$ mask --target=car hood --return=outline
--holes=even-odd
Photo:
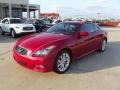
[[[11,26],[18,27],[33,27],[33,25],[31,24],[26,24],[23,23],[19,24],[11,24]]]
[[[33,51],[37,49],[44,48],[45,48],[50,45],[52,45],[56,42],[61,41],[59,40],[64,40],[70,38],[70,36],[68,35],[58,34],[46,33],[42,33],[40,34],[35,34],[21,38],[22,39],[18,40],[19,44],[18,45],[25,48]]]

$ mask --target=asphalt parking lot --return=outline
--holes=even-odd
[[[8,35],[4,36],[0,36],[0,90],[120,90],[120,28],[103,28],[108,31],[108,45],[107,50],[103,53],[96,52],[84,57],[77,61],[73,63],[68,72],[64,74],[60,75],[53,72],[45,73],[40,73],[29,70],[24,68],[20,66],[13,60],[12,55],[12,48],[14,44],[14,42],[18,39],[13,39],[12,37]]]

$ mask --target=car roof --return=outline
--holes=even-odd
[[[62,22],[60,23],[71,24],[83,24],[81,22],[77,21],[65,21],[67,22]]]
[[[81,24],[79,25],[86,23],[88,23],[95,24],[91,22],[87,22],[75,21],[67,21],[65,22],[61,22],[61,23],[74,24]]]
[[[30,20],[43,20],[41,19],[27,19]]]
[[[19,18],[3,18],[6,19],[21,19]]]

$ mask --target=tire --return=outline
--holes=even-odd
[[[72,59],[70,52],[68,50],[64,50],[62,51],[57,55],[54,65],[54,72],[59,73],[57,74],[62,74],[68,70],[71,63]]]
[[[99,51],[104,52],[106,50],[107,44],[107,40],[105,38],[102,42],[101,46]]]
[[[0,34],[2,35],[6,34],[5,33],[0,26]]]
[[[14,39],[15,37],[16,39],[17,35],[14,29],[11,29],[11,35]]]

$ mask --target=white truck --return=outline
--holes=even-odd
[[[6,18],[2,20],[1,19],[0,28],[0,34],[3,35],[6,33],[10,33],[10,35],[14,38],[16,38],[18,34],[29,33],[36,32],[36,31],[35,27],[31,24],[27,24],[23,23],[23,21],[19,18]]]

